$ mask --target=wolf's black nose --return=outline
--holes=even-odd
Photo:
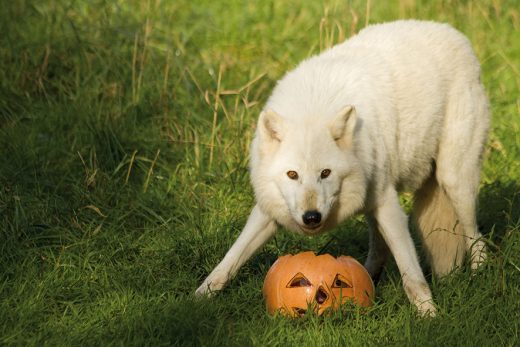
[[[315,225],[319,224],[321,221],[321,214],[317,211],[308,211],[304,213],[302,217],[304,224],[312,226]]]

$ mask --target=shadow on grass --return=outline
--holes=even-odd
[[[496,181],[482,187],[479,194],[479,207],[477,213],[477,218],[480,232],[493,243],[499,245],[504,238],[507,231],[518,226],[520,222],[520,187],[515,181]],[[368,238],[367,227],[363,221],[359,220],[350,222],[331,235],[331,239],[323,248],[320,253],[329,253],[337,255],[342,254],[349,254],[359,259],[364,259],[368,250]],[[411,232],[415,236],[416,232]]]
[[[500,244],[508,230],[515,227],[520,222],[520,187],[515,181],[496,181],[492,183],[484,185],[480,190],[479,199],[479,210],[477,215],[480,230],[485,237],[489,237],[493,243]]]
[[[184,297],[172,302],[165,302],[161,304],[156,302],[143,309],[142,305],[136,305],[133,310],[116,322],[107,332],[111,330],[123,341],[132,345],[163,344],[166,340],[173,344],[192,345],[213,345],[218,342],[233,340],[238,328],[240,319],[252,319],[249,313],[243,311],[234,303],[227,302],[225,297],[197,300],[191,297]],[[115,336],[106,336],[106,341],[110,341]],[[133,336],[132,341],[127,340],[129,336]],[[258,306],[253,311],[261,311]]]

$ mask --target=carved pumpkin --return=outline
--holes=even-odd
[[[350,301],[364,307],[371,305],[374,297],[374,285],[367,271],[360,263],[350,256],[341,256],[337,258],[327,254],[317,256],[312,252],[303,252],[295,255],[286,255],[279,258],[272,266],[268,272],[264,281],[263,292],[269,314],[273,314],[278,311],[283,315],[295,317],[301,316],[310,308],[320,315],[328,309],[337,309],[340,305]]]

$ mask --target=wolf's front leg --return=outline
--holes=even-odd
[[[378,282],[384,266],[390,254],[390,250],[388,248],[384,239],[381,235],[378,224],[373,215],[367,212],[366,218],[369,228],[369,249],[368,256],[364,265],[370,275],[372,279],[377,285],[377,281]]]
[[[222,261],[220,262],[195,292],[196,296],[209,295],[223,288],[227,281],[234,277],[241,266],[261,247],[273,236],[277,228],[275,221],[269,217],[260,209],[258,205],[255,205],[244,228],[238,238],[229,250]]]
[[[380,233],[394,257],[397,265],[401,274],[404,289],[410,301],[415,304],[420,314],[424,316],[432,316],[436,314],[436,309],[433,303],[431,292],[425,278],[419,263],[415,247],[408,228],[407,217],[403,211],[399,203],[398,195],[394,188],[389,188],[385,193],[384,198],[380,201],[378,206],[373,212],[374,219],[377,223],[377,227]]]

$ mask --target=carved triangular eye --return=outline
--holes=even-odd
[[[306,287],[311,286],[311,282],[301,273],[297,273],[289,282],[287,285],[287,288],[304,287]]]
[[[332,287],[335,288],[352,288],[352,285],[351,285],[349,280],[348,280],[343,276],[341,274],[337,274],[334,280]]]

